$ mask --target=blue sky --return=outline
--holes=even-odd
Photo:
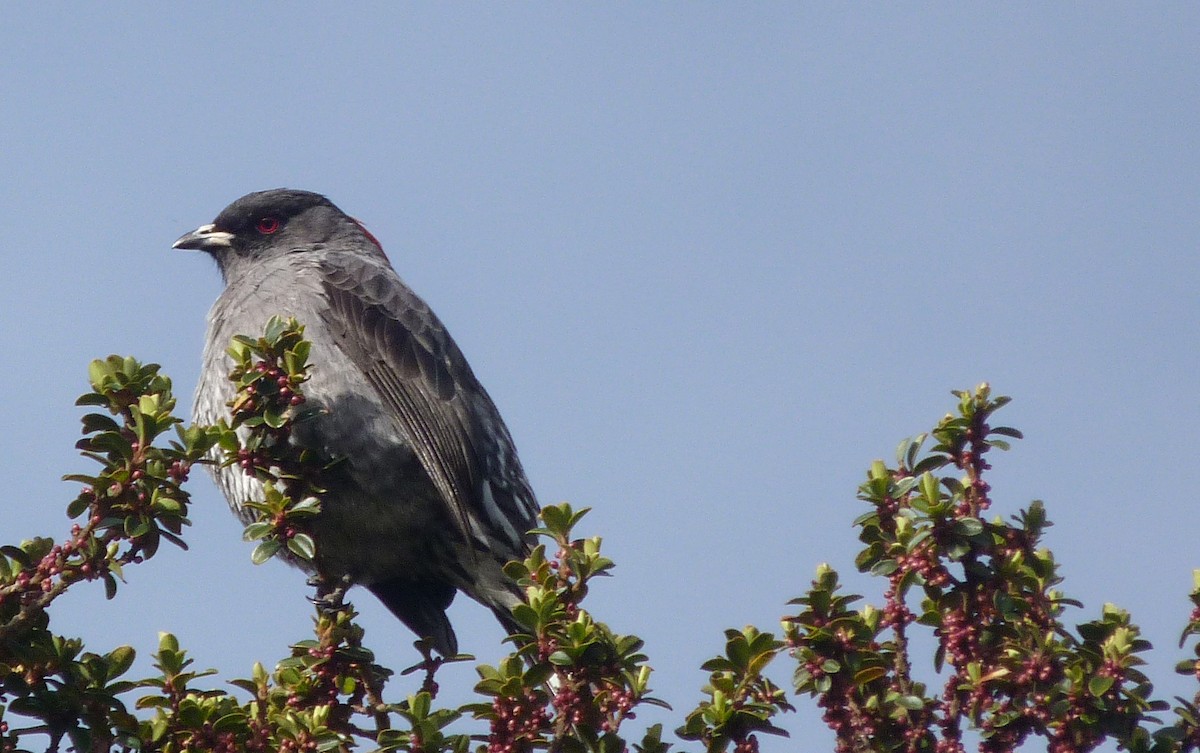
[[[856,487],[872,458],[890,457],[898,439],[930,427],[952,405],[948,391],[986,380],[1016,400],[1002,415],[1028,438],[992,461],[997,514],[1043,498],[1055,523],[1047,542],[1062,562],[1066,591],[1086,603],[1071,619],[1092,619],[1106,600],[1130,609],[1155,646],[1150,669],[1163,697],[1194,692],[1171,672],[1196,556],[1197,369],[1200,177],[1200,10],[1193,4],[854,5],[744,4],[487,5],[445,4],[169,4],[9,5],[0,32],[0,174],[4,189],[0,392],[11,439],[0,463],[8,501],[0,509],[2,540],[65,533],[64,505],[75,491],[58,476],[90,467],[73,452],[88,360],[116,352],[162,363],[189,406],[208,307],[220,290],[216,267],[200,254],[172,251],[169,244],[247,191],[280,186],[319,190],[372,228],[402,276],[439,311],[503,412],[540,499],[595,507],[585,531],[601,534],[619,570],[595,591],[592,607],[617,628],[646,637],[660,692],[684,717],[705,677],[696,667],[720,648],[722,628],[752,623],[771,629],[821,561],[831,561],[860,592],[880,592],[854,572]],[[83,636],[96,651],[126,641],[148,654],[159,630],[174,630],[202,666],[244,676],[255,659],[273,663],[310,625],[302,576],[276,563],[257,568],[214,486],[197,474],[189,553],[170,550],[135,570],[114,604],[95,592],[69,594],[53,616],[58,631]],[[358,597],[365,625],[385,665],[412,663],[411,636],[365,593]],[[452,613],[464,649],[492,661],[500,634],[487,611],[461,598]],[[831,738],[805,702],[787,742],[768,742],[766,750],[826,749]],[[465,665],[442,678],[450,699],[469,690],[475,674]]]

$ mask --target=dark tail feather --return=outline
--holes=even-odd
[[[505,606],[491,606],[493,613],[507,634],[510,635],[529,632],[529,628],[521,625],[514,618],[511,609]]]
[[[418,636],[430,640],[435,650],[445,658],[458,654],[457,639],[445,612],[453,600],[456,590],[448,585],[419,584],[403,579],[394,579],[372,584],[366,587],[394,614]]]

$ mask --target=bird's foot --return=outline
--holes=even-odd
[[[438,685],[434,679],[437,671],[445,661],[444,657],[434,655],[431,641],[425,637],[414,642],[414,647],[422,654],[423,661],[405,671],[423,670],[425,674],[422,684],[422,691],[429,693],[432,697],[436,697],[438,690]]]
[[[343,576],[339,578],[333,578],[318,574],[310,577],[306,583],[316,589],[316,594],[308,598],[321,612],[336,612],[343,608],[345,596],[352,583],[350,576]]]

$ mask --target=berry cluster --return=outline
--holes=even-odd
[[[72,526],[71,539],[61,544],[51,544],[46,539],[28,543],[22,553],[37,561],[35,565],[31,560],[0,587],[0,608],[8,604],[27,607],[42,604],[65,588],[72,580],[96,578],[100,570],[107,567],[107,561],[102,557],[97,557],[92,553],[93,547],[88,546],[93,526],[100,520],[96,516],[86,530],[77,524]]]
[[[983,457],[991,448],[987,441],[991,428],[986,422],[984,414],[978,412],[972,422],[963,433],[963,445],[958,452],[953,455],[953,463],[967,474],[967,486],[956,511],[961,516],[980,517],[991,505],[989,484],[983,480],[983,473],[992,467]]]
[[[251,369],[258,376],[241,388],[242,397],[232,407],[232,413],[235,419],[244,416],[260,415],[264,410],[299,406],[305,402],[304,396],[298,392],[298,387],[304,380],[296,375],[290,374],[276,361],[258,360]]]
[[[476,710],[476,716],[490,720],[489,751],[526,750],[532,745],[556,749],[568,741],[607,739],[606,750],[619,735],[622,722],[633,717],[638,704],[659,702],[647,697],[650,672],[637,637],[615,634],[606,624],[594,620],[582,606],[591,579],[612,569],[613,563],[600,553],[600,538],[573,538],[571,529],[585,513],[564,504],[542,508],[543,534],[558,546],[537,546],[525,561],[510,564],[506,571],[525,591],[529,609],[522,621],[528,631],[513,636],[518,651],[497,667],[479,668],[484,679],[476,689],[494,699],[488,711]]]
[[[353,664],[344,661],[334,645],[323,642],[303,650],[311,661],[306,663],[307,672],[306,683],[293,689],[287,699],[287,705],[292,708],[308,708],[337,702],[340,696],[341,678],[354,672]]]
[[[307,378],[304,372],[289,374],[281,365],[279,359],[268,355],[255,361],[252,365],[235,368],[230,377],[240,384],[239,395],[230,408],[234,426],[256,427],[257,435],[237,450],[235,462],[247,474],[253,476],[262,475],[272,466],[287,465],[299,470],[302,466],[296,452],[287,450],[287,442],[291,433],[291,421],[287,418],[289,411],[305,402],[305,396],[299,392],[300,386]]]
[[[947,729],[943,726],[943,737],[936,742],[934,749],[935,753],[966,753],[965,748],[956,730]]]
[[[207,721],[191,732],[180,744],[179,750],[198,753],[239,753],[243,751],[263,750],[263,748],[254,748],[244,743],[237,735],[230,731],[218,732],[213,723]]]
[[[995,610],[990,598],[992,594],[982,588],[972,593],[959,592],[954,594],[954,598],[946,601],[956,602],[942,613],[940,625],[935,628],[935,633],[950,664],[963,672],[970,662],[980,662],[985,671],[992,669],[996,664],[995,648],[991,649],[985,653],[981,645],[980,638],[982,632],[993,625],[995,618]]]
[[[568,724],[576,726],[584,724],[590,715],[591,705],[573,684],[564,684],[559,685],[552,699],[552,705],[556,714]]]
[[[603,732],[616,732],[623,720],[637,718],[633,710],[639,700],[638,694],[612,678],[621,678],[619,668],[610,666],[560,673],[560,682],[551,700],[551,704],[558,718],[575,727],[586,725]]]
[[[637,696],[627,688],[609,682],[604,684],[604,689],[596,695],[597,708],[602,718],[600,727],[603,732],[609,732],[614,731],[621,720],[636,718],[636,714],[632,711],[637,702]]]
[[[99,510],[107,509],[112,516],[113,501],[110,497],[144,499],[147,494],[138,485],[144,483],[142,475],[136,475],[131,486],[114,482],[108,489],[108,500],[89,486],[82,490],[76,501],[95,510],[84,525],[72,524],[70,538],[58,544],[46,539],[35,539],[9,551],[9,556],[15,560],[18,566],[9,578],[0,580],[0,616],[16,617],[18,612],[27,615],[16,620],[21,623],[35,612],[44,609],[73,583],[105,577],[111,582],[112,567],[142,562],[144,549],[135,537],[131,546],[116,555],[109,548],[113,542],[129,539],[128,526],[108,526],[100,530],[100,525],[105,519]],[[115,580],[109,587],[115,588]]]
[[[228,378],[238,386],[237,396],[230,404],[232,423],[223,433],[221,444],[225,449],[224,464],[234,465],[264,485],[264,497],[242,500],[239,505],[243,513],[252,512],[245,534],[248,540],[259,542],[251,559],[260,563],[277,554],[294,561],[310,562],[316,557],[316,545],[304,520],[319,512],[319,500],[324,464],[314,461],[310,452],[289,441],[297,414],[296,408],[306,402],[300,386],[307,381],[307,344],[301,340],[302,328],[296,323],[274,319],[267,325],[268,336],[256,341],[235,337],[235,346],[229,350],[235,361]]]
[[[558,589],[562,608],[567,621],[574,620],[578,615],[579,610],[578,603],[586,594],[586,585],[583,579],[577,578],[571,563],[572,551],[567,547],[561,545],[554,557],[548,564],[551,574],[549,581],[546,585]]]
[[[751,734],[736,743],[733,749],[733,753],[758,753],[759,749],[758,739],[756,735]]]
[[[550,721],[542,701],[534,691],[528,690],[520,697],[499,696],[493,699],[492,707],[493,717],[491,721],[487,753],[527,753],[544,740],[545,733],[550,729]]]
[[[293,738],[287,738],[279,742],[277,749],[279,753],[314,753],[322,748],[318,740],[302,732]]]
[[[867,743],[878,734],[877,717],[867,714],[855,704],[849,702],[847,689],[834,687],[819,699],[818,704],[823,709],[822,720],[836,736],[834,749],[835,753],[855,753],[866,748]]]
[[[171,464],[167,471],[168,477],[177,485],[181,485],[188,480],[192,464],[190,461],[182,459],[175,459]]]
[[[951,584],[952,578],[942,559],[942,553],[939,549],[937,542],[938,534],[938,526],[934,524],[932,537],[921,542],[909,552],[899,554],[894,558],[901,577],[906,573],[911,571],[917,573],[925,584],[933,588],[940,589]]]
[[[903,742],[902,750],[911,752],[931,750],[934,736],[929,732],[930,709],[922,708],[901,713],[897,710],[889,713],[871,701],[872,697],[910,695],[912,688],[903,686],[901,680],[894,677],[880,681],[880,687],[865,688],[840,674],[831,678],[830,689],[818,698],[818,705],[823,709],[822,720],[836,735],[835,753],[854,753],[872,748],[871,742],[878,739]]]
[[[885,603],[881,627],[889,627],[899,630],[914,621],[916,617],[899,595],[902,585],[903,571],[898,571],[890,577],[891,582],[884,595]]]

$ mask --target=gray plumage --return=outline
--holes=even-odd
[[[322,571],[366,586],[418,635],[428,637],[443,656],[457,653],[457,642],[445,612],[458,589],[491,608],[506,628],[514,628],[510,610],[522,597],[501,569],[506,561],[526,555],[538,507],[500,414],[443,325],[424,302],[401,281],[372,235],[321,195],[302,191],[279,189],[248,194],[226,207],[214,222],[180,238],[174,247],[204,250],[216,260],[226,287],[211,310],[194,411],[194,420],[208,425],[227,415],[235,386],[226,378],[231,364],[225,352],[234,334],[258,335],[271,315],[296,317],[313,345],[306,407],[318,409],[316,418],[296,424],[292,440],[339,464],[313,528]],[[250,517],[240,506],[247,497],[262,498],[261,484],[236,466],[214,469],[215,480],[242,521]]]

